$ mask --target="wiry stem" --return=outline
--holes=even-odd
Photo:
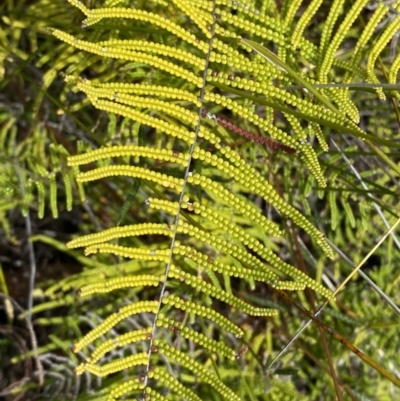
[[[157,328],[156,324],[161,307],[163,298],[166,290],[166,286],[172,261],[173,250],[175,246],[178,223],[179,223],[181,206],[183,201],[187,184],[187,179],[190,175],[190,167],[200,128],[202,121],[201,117],[202,107],[200,107],[198,115],[198,121],[195,130],[195,137],[189,152],[189,160],[185,172],[184,181],[180,195],[178,204],[179,204],[177,213],[174,220],[174,231],[170,247],[170,258],[165,270],[165,280],[161,283],[161,287],[157,311],[154,318],[148,352],[148,361],[146,371],[147,372],[143,382],[144,384],[144,391],[148,383],[148,373],[151,368],[150,361],[152,353],[157,351],[154,344],[154,340],[156,336],[156,332]],[[203,75],[203,79],[200,97],[199,98],[201,105],[204,103],[205,90],[207,73],[214,35],[215,27],[215,19],[214,17],[210,30],[211,36],[209,41],[209,45]],[[215,0],[213,0],[212,16],[215,17]]]
[[[36,259],[33,244],[31,240],[32,234],[32,228],[30,216],[28,206],[27,212],[25,219],[27,241],[27,245],[29,254],[30,264],[29,289],[28,298],[27,315],[26,319],[31,337],[32,347],[37,369],[39,381],[39,386],[43,385],[44,381],[44,377],[43,368],[39,358],[37,346],[37,341],[32,325],[33,292],[34,291],[36,274]],[[25,189],[20,169],[18,163],[16,166],[16,170],[19,182],[21,188],[21,192],[24,197],[25,193]],[[16,145],[14,142],[14,155],[16,158]]]

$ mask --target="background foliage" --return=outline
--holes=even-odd
[[[181,218],[255,256],[245,242],[251,237],[276,254],[275,274],[281,263],[292,265],[333,292],[398,218],[399,124],[397,73],[400,64],[397,41],[400,21],[398,2],[327,2],[219,1],[214,15],[209,1],[20,1],[8,1],[1,5],[0,45],[1,75],[0,121],[1,151],[0,201],[2,288],[26,309],[33,297],[27,294],[35,268],[34,326],[39,348],[35,357],[26,323],[31,317],[5,298],[1,329],[2,395],[8,399],[108,399],[110,392],[137,376],[136,386],[143,384],[146,364],[105,375],[80,363],[108,338],[144,329],[138,342],[127,341],[126,347],[113,346],[100,362],[102,366],[148,352],[150,338],[145,328],[153,325],[151,312],[129,317],[78,354],[70,348],[119,309],[138,302],[158,300],[161,287],[122,288],[87,298],[79,297],[78,289],[88,284],[133,275],[163,276],[170,243],[160,232],[145,231],[141,237],[121,238],[109,244],[108,252],[90,255],[97,247],[89,248],[86,255],[64,245],[72,239],[120,226],[149,223],[173,225],[177,204],[163,205],[158,211],[148,207],[149,197],[181,202]],[[217,289],[259,308],[271,308],[280,312],[273,316],[252,316],[213,298],[183,285],[183,273],[168,281],[167,293],[195,300],[229,318],[245,332],[241,340],[199,316],[162,307],[169,320],[158,334],[166,343],[199,361],[242,400],[307,399],[397,399],[399,388],[313,322],[283,355],[279,354],[308,319],[294,304],[285,302],[277,284],[268,278],[260,281],[200,268],[189,255],[195,249],[204,253],[208,264],[243,267],[243,261],[193,232],[181,232],[176,240],[193,249],[175,257],[180,268]],[[192,172],[212,179],[247,205],[254,204],[284,235],[270,235],[250,219],[244,206],[236,210],[205,187],[187,186],[187,199],[145,177],[108,177],[82,186],[77,165],[66,157],[113,145],[131,145],[169,151],[163,155],[125,153],[119,161],[179,179],[185,178],[183,166],[176,162],[179,156],[195,153],[186,138],[165,135],[165,128],[146,123],[137,111],[187,131],[199,110],[199,89],[205,88],[206,108],[253,135],[246,139],[204,117],[199,124],[218,138],[213,142],[204,134],[196,143],[204,150],[190,167]],[[399,378],[398,314],[357,274],[322,312],[322,321],[377,362],[382,369]],[[399,304],[398,241],[395,233],[386,239],[363,266],[363,270],[395,303]],[[222,400],[224,392],[206,384],[197,367],[194,371],[164,352],[153,352],[152,364],[162,367],[201,399]],[[280,202],[277,208],[242,182],[265,178],[283,199],[306,216],[314,228],[307,231]],[[211,157],[224,155],[230,149],[252,168],[233,178]],[[197,399],[172,383],[159,378],[150,399]],[[166,86],[171,92],[135,94],[141,99],[125,98],[123,88],[111,82]],[[308,289],[289,293],[292,299],[313,313],[325,300]],[[283,67],[257,53],[235,39],[236,34],[271,49],[285,63]],[[254,135],[273,138],[277,143],[298,149],[294,156],[259,146]],[[217,353],[189,335],[190,341],[185,340],[185,326],[219,342]],[[79,168],[85,173],[99,167],[108,171],[118,163],[108,153],[103,160]],[[147,254],[130,261],[114,250],[119,246],[140,249]],[[319,229],[334,246],[333,258],[328,258],[313,229]],[[195,36],[186,40],[162,26],[168,20]],[[141,9],[159,16],[160,21],[128,17]],[[285,271],[279,279],[301,281],[305,276]],[[219,48],[211,55],[201,47],[211,38]],[[207,85],[202,85],[202,64],[209,54]],[[235,350],[233,360],[223,356],[223,343]],[[213,216],[195,215],[201,202]],[[244,237],[237,239],[228,223],[241,228]],[[305,80],[321,97],[303,90]],[[307,285],[326,296],[325,290],[310,281]],[[377,90],[367,83],[391,84]],[[253,83],[266,84],[259,93]],[[344,84],[333,89],[327,83]],[[128,394],[134,400],[141,392]],[[220,216],[225,225],[215,224]]]

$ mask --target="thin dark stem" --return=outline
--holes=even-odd
[[[39,358],[38,351],[38,347],[36,335],[33,326],[31,316],[31,312],[29,309],[26,314],[23,308],[11,297],[5,294],[0,292],[0,298],[8,299],[21,314],[26,322],[27,327],[32,347],[33,353],[33,357],[35,361],[38,376],[38,380],[39,386],[42,386],[44,382],[44,372],[43,367]]]
[[[201,118],[203,109],[201,107],[199,111],[197,124],[195,130],[195,137],[190,149],[188,163],[185,171],[184,180],[178,203],[179,205],[177,213],[174,220],[174,224],[175,230],[170,244],[171,256],[166,266],[164,275],[166,279],[161,284],[158,306],[153,322],[151,333],[149,337],[150,341],[148,351],[148,361],[146,369],[146,374],[143,381],[144,387],[144,391],[148,384],[149,378],[148,372],[150,371],[150,362],[152,354],[157,351],[157,347],[153,344],[156,336],[157,327],[156,323],[161,309],[163,297],[166,295],[166,288],[168,279],[168,275],[171,267],[172,261],[173,250],[175,246],[178,223],[179,225],[180,214],[188,178],[191,174],[190,170],[191,166],[191,162],[202,122]],[[201,104],[203,104],[205,95],[207,78],[207,72],[211,54],[215,30],[215,20],[214,18],[210,30],[211,36],[209,40],[208,52],[206,53],[205,66],[203,73],[203,82],[199,98]],[[215,0],[213,0],[212,14],[214,17],[215,7]]]

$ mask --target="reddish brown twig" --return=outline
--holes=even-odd
[[[241,136],[270,148],[284,151],[285,153],[292,154],[296,153],[296,149],[288,146],[281,143],[265,137],[259,136],[247,130],[242,128],[227,120],[207,112],[207,110],[203,108],[201,111],[201,116],[204,118],[208,118],[214,120],[217,124],[234,132]]]

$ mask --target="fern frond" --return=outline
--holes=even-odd
[[[115,388],[111,390],[108,396],[107,401],[116,401],[116,399],[127,394],[131,394],[134,391],[144,390],[144,385],[140,380],[138,377],[137,379],[129,380],[119,385]]]
[[[343,21],[339,27],[331,42],[327,48],[320,68],[318,72],[318,76],[319,80],[323,83],[328,83],[327,79],[328,73],[331,67],[334,62],[335,54],[340,45],[348,31],[361,11],[363,7],[367,4],[368,0],[357,0],[353,5],[345,17]]]
[[[130,60],[144,63],[169,73],[178,77],[184,79],[200,88],[201,86],[201,78],[197,75],[173,63],[156,56],[149,55],[142,52],[122,49],[112,47],[108,48],[99,44],[81,40],[78,40],[73,36],[59,30],[55,29],[52,30],[52,34],[59,39],[62,40],[78,49],[87,51],[97,55],[124,60]]]
[[[331,38],[334,27],[341,13],[343,12],[344,0],[335,0],[331,5],[327,19],[324,24],[320,41],[319,64],[323,61],[323,57],[328,47],[328,43]]]
[[[222,327],[226,331],[231,333],[238,338],[242,337],[244,333],[242,329],[218,312],[201,304],[196,303],[192,301],[186,300],[171,294],[162,298],[162,303],[165,305],[169,305],[186,312],[189,313],[206,318],[215,323],[217,327]]]
[[[255,308],[230,294],[220,289],[216,288],[211,284],[207,283],[203,280],[184,272],[172,264],[169,273],[169,277],[177,279],[192,287],[197,291],[199,291],[228,304],[252,316],[273,316],[277,314],[277,310],[271,310],[260,308]]]
[[[217,341],[208,337],[203,334],[192,329],[188,327],[184,324],[176,321],[176,320],[167,317],[162,313],[160,313],[156,322],[157,326],[164,327],[164,328],[172,331],[189,340],[193,340],[197,344],[201,346],[218,355],[223,356],[232,360],[234,359],[236,354],[234,350],[226,345],[221,341]]]
[[[184,386],[177,380],[169,374],[161,369],[155,367],[150,373],[149,376],[150,379],[155,379],[173,389],[176,394],[184,398],[189,401],[202,401],[193,391],[188,388]],[[154,391],[149,391],[148,394],[153,398]]]
[[[290,1],[285,2],[285,8],[286,6],[285,15],[285,25],[289,27],[291,25],[296,14],[301,5],[302,1],[303,0],[296,0],[288,2]]]
[[[377,59],[382,51],[383,51],[387,44],[398,31],[400,28],[400,15],[397,15],[393,20],[386,28],[374,45],[371,50],[368,57],[367,67],[367,71],[369,82],[374,83],[380,83],[374,72],[374,66]],[[385,96],[382,90],[378,88],[377,92],[381,99],[385,100]],[[398,10],[400,10],[400,6],[397,6]]]
[[[99,377],[104,377],[114,373],[120,372],[120,371],[131,368],[138,365],[146,365],[147,361],[147,353],[143,352],[139,353],[113,361],[101,366],[88,362],[86,362],[75,369],[75,374],[80,375],[85,372],[89,372]]]
[[[106,319],[81,339],[76,343],[74,344],[73,349],[75,353],[79,351],[101,336],[110,331],[111,328],[124,319],[128,318],[127,317],[145,312],[149,312],[156,313],[158,309],[158,301],[140,301],[120,308],[118,312],[112,314]]]
[[[158,352],[163,354],[172,360],[175,360],[188,369],[196,373],[203,382],[207,383],[213,387],[220,395],[226,399],[234,401],[241,401],[239,397],[230,389],[219,380],[216,375],[215,375],[205,368],[203,365],[189,357],[188,355],[180,351],[166,343],[160,340],[156,340],[154,344]]]
[[[389,74],[388,82],[393,84],[397,82],[397,78],[400,68],[400,53],[399,53],[392,64],[390,69]],[[399,101],[400,99],[399,100],[400,97],[399,92],[395,92],[395,96],[396,96]]]
[[[373,14],[369,19],[358,41],[355,48],[350,61],[351,65],[358,69],[363,55],[363,50],[372,36],[378,25],[387,12],[387,7],[383,3],[379,3],[376,9]],[[345,73],[344,82],[351,82],[354,75],[355,74],[349,71]]]
[[[298,45],[306,27],[314,16],[322,4],[322,0],[313,0],[302,15],[295,28],[293,34],[292,38],[293,40],[293,46],[295,49]],[[290,17],[287,16],[289,19]]]
[[[121,335],[117,336],[114,338],[100,343],[90,355],[86,360],[92,364],[93,364],[100,360],[105,354],[113,350],[118,347],[123,347],[129,344],[136,343],[136,342],[149,340],[149,335],[151,335],[151,328],[146,328],[144,329],[140,329]],[[85,369],[85,364],[82,364],[80,370],[82,374]]]
[[[100,244],[110,240],[118,238],[122,238],[130,236],[140,235],[159,234],[167,236],[167,237],[171,235],[171,230],[166,224],[148,223],[142,223],[144,224],[133,225],[122,227],[115,227],[105,231],[77,238],[69,242],[67,245],[69,248],[84,247]]]
[[[128,276],[105,280],[99,283],[89,284],[79,289],[79,295],[82,297],[88,296],[97,293],[107,293],[119,289],[130,287],[157,286],[161,282],[165,280],[165,277],[161,276],[160,278],[155,277],[151,275],[138,275],[136,276]]]

